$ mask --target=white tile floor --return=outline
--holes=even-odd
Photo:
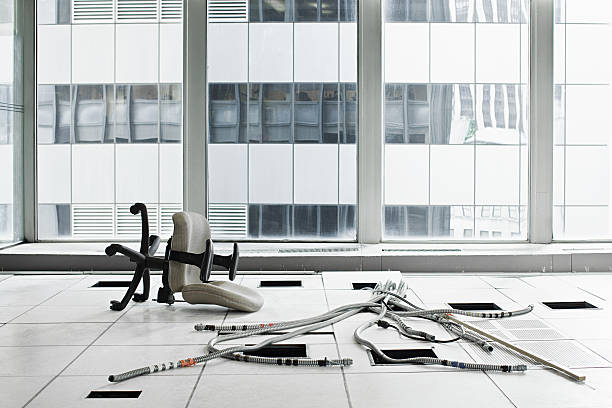
[[[252,322],[293,319],[323,312],[340,305],[368,299],[367,292],[352,291],[352,283],[402,278],[398,272],[330,272],[325,274],[240,276],[236,281],[258,290],[267,299],[263,309],[253,314],[230,312],[220,307],[131,303],[122,313],[108,310],[108,301],[122,298],[124,288],[90,288],[99,280],[129,280],[129,276],[79,275],[0,276],[0,407],[81,407],[96,406],[216,407],[436,407],[448,405],[483,407],[612,407],[612,314],[612,274],[467,275],[403,275],[411,302],[432,307],[446,307],[446,302],[493,302],[504,308],[535,304],[532,315],[492,322],[479,322],[480,327],[565,365],[588,377],[585,384],[577,384],[543,368],[531,366],[528,372],[507,374],[459,371],[439,366],[373,366],[366,351],[352,341],[352,330],[369,316],[361,315],[290,343],[306,343],[309,357],[353,357],[354,366],[342,368],[260,366],[225,360],[214,361],[209,364],[142,377],[117,384],[108,383],[107,375],[163,361],[172,361],[204,353],[203,346],[213,334],[193,331],[193,323]],[[518,358],[498,350],[490,355],[467,342],[433,345],[434,352],[443,358],[480,362],[516,362]],[[395,331],[373,327],[365,335],[385,349],[408,348],[432,348],[431,344],[402,339]],[[142,390],[138,399],[85,399],[91,390]],[[550,310],[542,301],[587,301],[597,306],[597,310]],[[411,327],[434,333],[439,339],[451,336],[432,322],[416,320]],[[302,280],[301,287],[259,288],[260,280]],[[154,297],[161,280],[154,275],[151,292]]]

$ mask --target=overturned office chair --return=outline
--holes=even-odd
[[[130,212],[135,215],[140,213],[142,223],[140,253],[119,244],[112,244],[104,250],[109,257],[121,252],[136,264],[135,272],[127,292],[121,301],[112,300],[110,308],[114,310],[123,310],[132,298],[136,303],[148,300],[150,287],[150,269],[162,270],[162,286],[158,292],[156,302],[171,304],[175,302],[174,293],[181,292],[184,300],[191,304],[214,304],[242,311],[251,312],[259,310],[263,304],[263,298],[255,290],[227,281],[210,281],[211,270],[213,265],[224,267],[229,271],[229,278],[232,282],[235,278],[239,259],[238,244],[234,243],[232,254],[227,256],[215,255],[208,221],[204,216],[191,212],[177,212],[172,217],[174,229],[172,237],[168,240],[164,258],[154,256],[160,244],[160,238],[155,235],[149,235],[149,227],[147,209],[143,203],[136,203],[130,207]],[[135,293],[141,279],[143,283],[143,293]]]

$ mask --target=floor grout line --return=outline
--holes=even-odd
[[[347,399],[348,407],[353,408],[353,406],[349,391],[348,384],[344,367],[340,367],[340,371],[342,375],[343,383]],[[333,330],[333,324],[332,326],[332,331],[338,357],[338,358],[342,358],[338,342],[336,335],[335,330]],[[321,275],[321,279],[323,287],[324,295],[327,306],[328,312],[330,308],[329,301],[327,295],[327,289],[325,289],[324,281]]]
[[[490,376],[486,371],[482,371],[485,375],[493,384],[504,396],[515,408],[519,408],[502,389]]]
[[[186,403],[185,408],[188,408],[199,384],[201,378],[202,378],[204,370],[206,366],[206,362],[202,367],[198,376],[196,380],[193,388]]]
[[[75,279],[75,282],[72,284],[45,299],[38,304],[33,306],[17,316],[16,316],[12,319],[4,323],[8,324],[11,323],[15,320],[36,308],[37,307],[42,305],[46,302],[57,296],[83,280],[85,278],[83,277],[79,279]],[[10,278],[3,281],[2,282],[8,281]],[[28,305],[24,305],[25,307],[30,306]]]
[[[113,328],[122,324],[127,325],[134,323],[127,321],[120,321],[128,313],[134,313],[131,311],[138,311],[139,306],[136,304],[132,304],[127,308],[113,321],[109,322],[95,322],[90,321],[82,322],[68,322],[64,323],[58,322],[27,323],[9,323],[15,326],[22,325],[41,325],[40,328],[44,327],[43,325],[77,324],[104,325],[106,326],[97,337],[87,344],[75,345],[62,344],[56,345],[51,344],[47,346],[67,346],[74,347],[78,354],[60,371],[55,375],[47,375],[31,376],[21,375],[16,377],[46,377],[42,382],[45,383],[22,407],[30,406],[39,401],[41,395],[48,395],[44,391],[49,388],[54,389],[63,381],[56,379],[63,377],[99,377],[99,375],[78,374],[72,375],[64,375],[86,352],[95,350],[96,342]],[[259,375],[272,376],[287,375],[284,373],[221,373],[208,372],[204,363],[198,373],[195,372],[188,376],[191,380],[196,378],[192,389],[185,404],[185,408],[188,408],[194,400],[199,386],[207,381],[203,380],[204,374],[207,374],[207,378],[214,376],[223,377],[221,376]],[[342,375],[343,384],[347,402],[349,408],[353,408],[354,404],[351,398],[348,383],[348,374],[356,375],[361,374],[379,374],[377,372],[359,373],[351,373],[349,369],[341,367],[339,374],[336,370],[333,374],[326,374],[331,376]],[[11,322],[28,312],[39,306],[43,305],[51,299],[62,294],[73,291],[74,286],[79,284],[85,278],[75,279],[76,282],[70,284],[56,293],[46,298],[36,306],[25,306],[27,310],[11,320],[7,323]],[[513,408],[519,406],[509,396],[494,379],[495,375],[486,372],[482,372],[487,376],[488,380],[482,379],[482,384],[485,385],[487,381],[492,381],[494,385],[506,398]],[[508,294],[506,288],[496,288],[490,283],[485,281],[480,274],[471,274],[467,276],[477,276],[492,288],[483,288],[488,291],[491,289],[500,294],[505,298],[518,303],[513,297],[515,294],[511,292]],[[321,275],[320,279],[322,280],[323,289],[317,289],[317,291],[324,290],[324,301],[328,311],[330,308],[330,301],[328,295],[338,293],[339,291],[352,292],[348,290],[326,289]],[[142,322],[135,322],[143,325],[143,329],[148,330],[149,325],[161,325],[169,323],[187,325],[194,322],[189,321],[177,322],[173,321],[163,322],[150,322],[144,321]],[[583,346],[587,350],[600,357],[604,361],[609,360],[597,351],[599,345],[593,345],[594,349],[588,346],[581,341],[574,339],[578,344]],[[169,347],[198,346],[206,343],[196,344],[146,344],[145,347],[157,347],[164,346]],[[339,345],[339,339],[336,332],[332,330],[329,334],[333,335],[333,340],[338,356],[341,357],[341,349]],[[230,312],[229,310],[220,310],[215,312],[223,317],[214,321],[218,322],[220,320],[222,324],[226,323]],[[142,347],[141,345],[135,344],[103,344],[104,347]],[[466,350],[466,343],[457,343],[460,348],[464,351],[470,360],[475,360],[474,356]],[[340,388],[340,383],[333,387],[334,391],[338,393],[338,401],[344,401]],[[533,341],[544,342],[548,341],[552,342],[559,341],[559,339],[535,339],[533,340],[525,339],[520,341]],[[530,287],[534,287],[532,284],[522,280],[520,276],[511,276]],[[583,293],[591,293],[581,288],[576,284],[569,284]],[[537,319],[549,324],[549,318],[539,316],[535,315]],[[60,308],[79,308],[79,305],[66,305],[56,307]],[[611,367],[588,367],[591,369],[612,370]],[[436,289],[424,289],[421,295],[428,296],[428,292]],[[417,299],[422,302],[418,292],[411,289]],[[289,373],[292,375],[311,375],[314,373]],[[353,398],[360,394],[359,390],[353,389]],[[19,346],[22,347],[45,347],[45,345],[32,345],[30,346]],[[485,275],[487,276],[504,277],[504,274]],[[17,376],[4,375],[0,374],[0,378],[15,377]],[[407,372],[401,374],[422,374],[418,372]],[[410,279],[410,275],[404,277],[409,283]],[[558,319],[571,319],[571,317],[561,317]],[[169,376],[159,372],[160,376],[169,377]],[[319,304],[323,305],[323,299],[319,299]],[[4,347],[16,347],[14,346],[0,346],[0,350]],[[77,347],[84,347],[83,350],[78,351]],[[502,400],[502,396],[498,396],[500,404]],[[4,327],[5,324],[0,323],[0,327]],[[455,277],[465,277],[465,275],[460,275]],[[352,375],[352,384],[355,379]],[[376,376],[374,375],[372,379],[376,380]],[[27,292],[27,284],[24,291]],[[195,315],[194,320],[199,319]],[[587,367],[579,367],[584,370]],[[491,393],[494,393],[492,386]],[[515,397],[514,393],[509,394]],[[328,294],[328,290],[333,291]],[[163,306],[159,306],[161,311]],[[185,392],[182,396],[187,396]],[[1,282],[8,281],[10,278]],[[329,346],[333,345],[330,341]],[[362,401],[356,400],[355,403]],[[592,295],[598,298],[600,296]],[[527,384],[530,381],[526,379]],[[447,371],[439,371],[440,373]],[[339,379],[337,376],[333,378]]]
[[[135,306],[131,305],[130,307],[125,309],[122,314],[118,316],[116,320],[113,322],[104,330],[88,345],[73,359],[57,374],[45,385],[34,394],[22,407],[23,408],[27,407],[31,402],[35,399],[51,384],[69,367],[77,360],[99,339],[124,315]]]

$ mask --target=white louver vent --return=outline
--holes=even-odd
[[[182,6],[183,0],[161,0],[161,21],[174,20],[182,20]]]
[[[117,22],[138,20],[141,21],[158,21],[158,0],[117,0]]]
[[[208,217],[211,230],[212,236],[216,238],[224,237],[231,238],[246,238],[248,221],[247,214],[247,205],[242,205],[209,204]]]
[[[161,224],[160,232],[160,236],[165,238],[171,236],[173,232],[173,226],[172,217],[174,213],[182,211],[182,205],[178,204],[161,204],[160,212]]]
[[[114,222],[113,205],[72,205],[72,220],[73,236],[87,238],[112,237],[114,232]]]
[[[248,22],[248,4],[247,0],[208,0],[208,22]]]
[[[72,0],[72,19],[73,23],[90,23],[109,22],[113,22],[114,18],[114,0]]]
[[[130,205],[126,205],[118,204],[116,212],[117,234],[118,237],[131,238],[140,238],[141,234],[141,214],[133,215],[130,211]],[[149,226],[149,235],[158,234],[158,218],[159,220],[157,204],[146,204],[148,212]]]

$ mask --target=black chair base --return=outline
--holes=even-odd
[[[150,270],[163,270],[162,277],[163,287],[158,290],[157,303],[172,304],[176,301],[168,282],[169,260],[196,266],[201,269],[200,278],[203,282],[209,282],[211,271],[213,265],[221,266],[229,270],[230,280],[234,281],[238,264],[239,256],[238,246],[235,242],[232,255],[223,256],[214,254],[212,240],[206,240],[206,250],[200,254],[196,254],[171,250],[171,237],[168,241],[164,257],[158,257],[154,256],[160,244],[160,238],[155,235],[149,235],[149,226],[147,208],[143,203],[136,203],[130,207],[130,212],[135,215],[141,213],[141,243],[139,252],[119,244],[111,244],[104,251],[109,257],[119,253],[128,257],[130,261],[136,263],[134,275],[127,291],[121,301],[111,300],[110,310],[122,311],[132,299],[136,302],[144,302],[149,299],[150,285]],[[135,293],[141,281],[143,282],[143,293]]]

